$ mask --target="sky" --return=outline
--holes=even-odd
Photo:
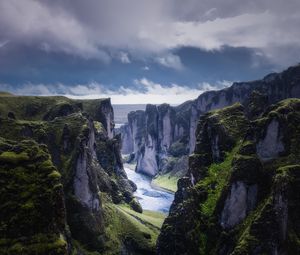
[[[90,98],[111,97],[114,104],[123,104],[166,103],[177,104],[195,98],[204,91],[220,89],[229,86],[235,81],[245,81],[259,79],[269,73],[281,71],[289,66],[300,62],[300,0],[255,0],[251,1],[237,0],[95,0],[0,0],[0,90],[23,95],[66,95],[73,98]]]

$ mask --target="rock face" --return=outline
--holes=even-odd
[[[269,106],[266,111],[256,115],[249,115],[249,109],[237,104],[223,109],[210,112],[202,116],[198,125],[196,133],[197,138],[194,153],[190,156],[188,174],[178,181],[178,190],[168,216],[163,225],[157,244],[157,254],[298,254],[300,250],[299,242],[300,228],[299,220],[295,213],[299,213],[300,209],[299,184],[300,178],[300,152],[298,144],[300,137],[300,99],[286,99],[274,105]],[[251,121],[246,117],[251,116]]]
[[[266,130],[266,134],[264,138],[258,142],[257,147],[257,153],[262,160],[266,161],[277,157],[280,152],[284,151],[284,146],[282,142],[282,137],[280,137],[279,123],[275,120],[272,120],[270,124],[268,125]]]
[[[166,155],[174,139],[174,127],[173,123],[175,111],[172,107],[166,104],[158,106],[152,105],[147,105],[145,111],[138,111],[129,113],[128,117],[129,123],[121,128],[122,142],[122,152],[126,154],[133,153],[137,164],[136,171],[144,173],[151,176],[157,175],[159,168],[162,164],[158,158],[159,154],[161,159]]]
[[[133,136],[133,131],[132,133],[129,125],[124,125],[120,127],[120,130],[122,142],[122,153],[125,154],[130,154],[134,151],[133,139],[132,134]]]
[[[177,107],[172,107],[167,105],[153,106],[149,105],[145,111],[132,112],[128,116],[128,123],[121,130],[123,140],[122,151],[127,154],[133,153],[137,162],[137,171],[143,172],[150,175],[154,175],[164,167],[164,159],[170,156],[170,150],[174,145],[183,148],[177,158],[193,152],[196,144],[196,130],[199,117],[209,111],[222,108],[233,104],[239,102],[247,106],[247,114],[249,118],[258,117],[257,114],[262,113],[266,106],[286,98],[296,97],[300,97],[300,65],[289,68],[281,73],[270,74],[260,80],[249,82],[242,82],[234,83],[231,87],[218,91],[209,91],[202,94],[193,101],[189,101]],[[279,142],[276,149],[278,154],[282,148]],[[144,161],[152,161],[150,164]],[[185,170],[189,167],[185,165]],[[271,129],[277,128],[270,126]],[[150,170],[149,167],[155,167]],[[217,147],[215,152],[218,153]]]
[[[97,177],[93,168],[93,164],[99,164],[96,159],[95,142],[95,133],[93,123],[92,121],[89,121],[89,131],[88,136],[80,141],[79,150],[80,152],[77,158],[75,173],[74,182],[74,191],[75,195],[81,203],[87,206],[90,210],[95,211],[100,211],[100,206],[99,189],[96,182],[94,181]]]
[[[223,210],[221,216],[221,220],[220,225],[224,228],[231,228],[235,226],[243,220],[244,220],[248,212],[252,210],[255,207],[257,198],[257,185],[255,184],[249,186],[242,182],[239,181],[232,184],[231,188],[230,193],[226,199]]]
[[[7,238],[7,242],[1,242],[0,250],[6,249],[8,254],[91,254],[109,254],[113,251],[132,253],[140,249],[151,254],[153,247],[141,231],[137,229],[135,235],[142,243],[137,242],[134,238],[129,244],[126,238],[131,237],[130,221],[123,214],[112,213],[113,219],[107,217],[108,210],[120,203],[126,204],[140,213],[142,209],[132,192],[137,188],[128,180],[124,170],[121,157],[121,135],[114,136],[114,130],[113,109],[108,99],[91,100],[72,100],[62,97],[35,97],[3,96],[0,100],[0,116],[5,116],[6,111],[15,113],[16,119],[6,118],[0,118],[0,172],[8,176],[7,180],[1,188],[9,190],[12,183],[20,181],[21,190],[16,192],[23,199],[17,207],[9,201],[13,199],[9,195],[1,197],[1,214],[7,210],[6,218],[0,217],[1,226],[10,226],[10,230],[0,227],[1,237]],[[12,211],[21,219],[14,225],[7,224],[13,215]],[[107,245],[114,234],[114,246]],[[117,228],[111,226],[119,221],[124,222]],[[24,224],[24,231],[17,234],[19,227]],[[2,138],[9,139],[17,142],[2,142]]]

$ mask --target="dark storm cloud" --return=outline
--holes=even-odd
[[[126,100],[130,103],[143,97],[140,93],[148,95],[151,103],[155,97],[158,102],[162,102],[158,94],[172,94],[166,101],[172,103],[178,100],[189,99],[191,95],[195,96],[207,89],[217,89],[228,85],[232,81],[258,79],[267,73],[280,70],[289,65],[299,62],[300,56],[300,0],[294,0],[183,0],[28,0],[0,0],[0,89],[22,94],[66,94],[80,96],[92,94],[98,96],[102,94],[123,96],[119,101]],[[179,94],[185,95],[180,99]]]
[[[160,63],[168,63],[168,59],[173,59],[166,52],[171,49],[183,46],[198,47],[207,50],[220,49],[225,45],[235,47],[245,47],[259,49],[267,57],[275,61],[280,61],[282,56],[291,48],[299,48],[300,32],[298,28],[300,24],[300,0],[258,0],[252,1],[230,0],[185,0],[150,0],[105,0],[67,0],[63,1],[55,0],[40,1],[34,0],[21,1],[17,0],[0,0],[0,45],[6,42],[17,42],[39,48],[47,52],[62,52],[79,56],[83,58],[97,58],[106,62],[110,61],[111,55],[107,52],[122,50],[126,50],[132,54],[139,56],[160,54],[165,51],[165,59],[161,59]],[[299,53],[295,56],[288,57],[287,61],[293,61],[293,57],[299,57]],[[1,46],[1,51],[6,46]],[[176,67],[180,66],[177,61]]]

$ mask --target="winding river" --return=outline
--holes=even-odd
[[[168,213],[172,202],[174,198],[174,194],[161,190],[154,189],[151,185],[151,178],[142,174],[134,172],[134,167],[136,166],[129,164],[124,164],[124,168],[129,179],[134,182],[137,186],[137,190],[134,194],[139,201],[143,209],[146,210],[158,211],[164,213]]]

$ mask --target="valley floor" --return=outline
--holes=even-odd
[[[124,168],[129,179],[134,182],[137,186],[137,191],[133,194],[136,196],[144,210],[147,210],[159,212],[167,214],[174,198],[174,193],[169,191],[172,191],[172,189],[165,185],[168,182],[162,183],[163,185],[153,183],[149,177],[134,171],[135,165],[131,164],[124,164]]]

